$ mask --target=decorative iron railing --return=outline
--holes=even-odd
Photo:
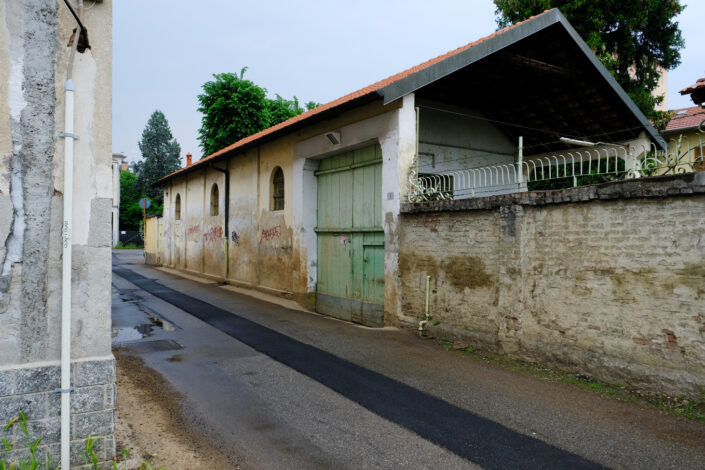
[[[696,142],[682,135],[670,141],[665,151],[658,150],[653,144],[648,147],[631,145],[629,147],[611,144],[607,146],[568,151],[548,156],[529,157],[522,161],[481,167],[438,171],[424,166],[412,168],[409,173],[409,189],[407,197],[410,202],[464,198],[495,194],[554,188],[548,182],[558,182],[555,188],[581,185],[620,179],[676,173],[681,173],[705,170],[705,120],[700,124]]]

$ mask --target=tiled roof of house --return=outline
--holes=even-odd
[[[675,132],[681,130],[698,127],[702,121],[705,120],[705,110],[699,106],[694,106],[694,107],[672,110],[673,116],[666,127],[665,132]]]
[[[699,78],[694,85],[689,86],[683,89],[679,92],[682,95],[689,94],[698,89],[705,88],[705,77],[703,78]]]
[[[169,179],[188,168],[195,168],[208,163],[217,157],[254,143],[295,124],[303,122],[323,113],[362,97],[370,95],[379,91],[385,87],[473,47],[520,25],[546,14],[552,10],[548,10],[542,13],[463,46],[394,75],[358,90],[280,123],[238,141],[233,144],[203,158],[189,167],[182,168],[160,179],[157,183]]]

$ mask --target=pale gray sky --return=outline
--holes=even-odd
[[[196,1],[166,0],[115,0],[113,34],[113,151],[123,153],[132,161],[142,158],[137,145],[150,114],[157,108],[164,112],[184,155],[190,151],[197,160],[201,155],[197,135],[201,117],[196,97],[214,73],[230,72],[239,73],[242,67],[248,67],[245,77],[267,89],[272,97],[275,92],[288,99],[296,95],[302,103],[311,100],[324,103],[487,35],[496,29],[493,2],[489,0],[205,0]],[[686,43],[680,67],[668,73],[668,105],[670,109],[693,106],[691,101],[677,92],[705,74],[705,32],[701,22],[705,17],[705,2],[690,0],[684,13],[678,18]]]

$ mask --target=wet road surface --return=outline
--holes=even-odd
[[[275,305],[235,293],[214,283],[190,280],[142,265],[139,252],[114,252],[114,342],[139,355],[187,397],[183,407],[198,429],[218,443],[221,449],[239,453],[254,468],[606,468],[701,468],[705,426],[630,404],[620,403],[562,385],[508,373],[449,352],[400,330],[369,329]]]

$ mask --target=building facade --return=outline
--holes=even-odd
[[[111,262],[111,221],[113,177],[111,171],[112,1],[106,0],[76,14],[90,32],[90,43],[72,36],[78,22],[65,2],[54,0],[0,1],[0,422],[5,423],[22,411],[27,415],[32,440],[42,437],[37,455],[50,454],[52,462],[59,462],[60,418],[61,385],[60,374],[62,315],[62,252],[65,242],[72,248],[71,388],[71,430],[72,466],[85,464],[81,450],[88,434],[98,438],[97,453],[101,460],[114,456],[115,392],[115,370],[111,347],[110,292]],[[5,430],[2,426],[0,436],[14,445],[11,451],[1,448],[0,457],[10,461],[27,452],[24,436],[16,429]],[[65,139],[73,139],[73,188],[64,186]],[[73,229],[66,232],[62,205],[67,192],[73,191]],[[72,127],[65,121],[68,93],[64,90],[73,88],[75,116]]]
[[[113,153],[112,156],[112,217],[111,221],[112,227],[112,232],[111,245],[114,246],[118,243],[120,231],[120,175],[121,171],[127,171],[127,163],[125,163],[126,156],[118,153]]]
[[[526,190],[526,183],[516,173],[502,172],[523,157],[540,160],[543,154],[569,149],[558,136],[569,136],[609,143],[639,142],[647,149],[651,141],[662,143],[659,136],[557,10],[552,10],[364,88],[242,140],[162,179],[164,198],[160,253],[147,258],[161,260],[161,264],[199,275],[293,298],[311,310],[371,326],[398,324],[403,316],[399,259],[399,218],[401,204],[418,191],[418,177],[437,182],[436,196],[460,199]],[[475,168],[487,184],[474,191],[460,188],[468,180],[459,173]]]

